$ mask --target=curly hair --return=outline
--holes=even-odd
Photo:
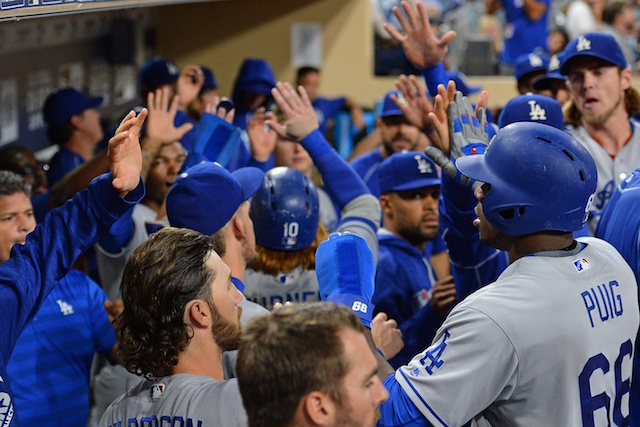
[[[315,254],[318,247],[322,241],[326,240],[328,234],[322,223],[319,223],[318,229],[314,240],[309,247],[301,250],[293,251],[283,251],[270,249],[260,245],[256,245],[257,259],[255,263],[251,265],[252,269],[271,275],[277,275],[281,272],[286,273],[293,271],[296,267],[301,266],[305,269],[310,270],[315,270]]]
[[[170,375],[178,360],[178,356],[187,346],[193,335],[192,327],[183,321],[186,305],[194,299],[201,299],[212,302],[211,283],[215,278],[216,273],[205,264],[213,250],[212,243],[208,237],[191,230],[166,227],[151,235],[149,239],[135,250],[126,264],[121,285],[121,291],[125,310],[116,318],[115,325],[121,356],[127,369],[131,372],[149,379]]]
[[[344,346],[339,335],[342,330],[352,330],[363,333],[363,326],[353,312],[347,308],[330,303],[318,302],[285,306],[266,316],[260,316],[252,319],[241,337],[237,362],[237,374],[239,387],[247,413],[250,427],[283,427],[291,424],[300,400],[311,391],[321,391],[337,402],[343,402],[342,384],[350,367],[344,355]]]

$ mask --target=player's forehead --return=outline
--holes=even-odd
[[[345,377],[345,381],[350,381],[361,382],[370,378],[377,367],[377,363],[367,340],[363,333],[349,328],[344,328],[337,333],[343,343],[343,358],[349,368]]]
[[[32,209],[31,201],[27,195],[21,191],[7,195],[0,195],[0,215],[6,215],[12,213],[24,212]]]

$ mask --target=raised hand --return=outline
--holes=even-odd
[[[178,110],[179,96],[174,96],[169,106],[170,96],[170,90],[166,87],[162,89],[158,89],[154,92],[149,92],[147,100],[148,116],[146,128],[146,137],[155,141],[158,141],[161,145],[171,143],[178,141],[189,131],[194,127],[191,123],[183,123],[180,127],[176,128],[174,124],[176,115]]]
[[[403,113],[406,119],[420,130],[427,130],[433,126],[428,113],[433,112],[434,108],[432,103],[427,96],[425,91],[420,85],[417,78],[413,75],[407,76],[403,74],[396,80],[395,85],[398,90],[402,95],[403,99],[399,100],[395,95],[391,95],[391,98],[398,107]]]
[[[141,128],[147,116],[148,110],[144,107],[137,116],[133,110],[124,118],[116,130],[115,134],[109,141],[107,156],[108,157],[113,178],[112,185],[119,193],[122,198],[130,191],[136,188],[139,184],[142,165],[142,156],[139,140]]]
[[[277,137],[277,133],[272,127],[267,125],[267,119],[271,122],[276,120],[274,112],[266,112],[264,107],[260,107],[254,114],[247,126],[246,130],[249,137],[252,154],[253,158],[258,161],[263,162],[267,161],[275,148]]]
[[[447,31],[440,39],[433,33],[425,7],[422,3],[418,2],[415,10],[407,1],[402,1],[401,5],[407,17],[395,6],[393,12],[402,26],[404,34],[402,34],[387,23],[384,24],[385,30],[397,41],[401,44],[407,58],[412,64],[418,68],[425,68],[435,66],[442,62],[447,51],[448,44],[455,38],[456,34],[454,31]]]
[[[196,65],[189,65],[184,67],[181,72],[176,83],[176,91],[179,96],[179,109],[185,109],[198,95],[204,82],[204,76],[200,67]]]
[[[272,89],[272,94],[281,111],[286,119],[285,126],[287,134],[294,139],[301,140],[314,130],[318,128],[318,120],[314,109],[304,87],[300,86],[298,88],[299,94],[289,83],[277,82],[276,87]]]

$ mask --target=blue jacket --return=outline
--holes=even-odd
[[[95,179],[87,189],[80,192],[60,208],[52,210],[27,238],[25,245],[15,245],[11,253],[11,258],[0,266],[0,311],[2,330],[0,337],[0,425],[5,427],[18,425],[13,396],[6,370],[7,364],[19,336],[27,324],[34,316],[59,279],[66,274],[77,257],[96,242],[100,236],[107,233],[112,223],[121,215],[144,196],[144,186],[141,181],[138,188],[122,199],[111,185],[111,174],[105,174]]]
[[[379,245],[379,257],[376,272],[375,291],[372,300],[375,306],[374,313],[383,312],[387,314],[390,319],[396,320],[406,346],[396,356],[389,360],[390,364],[396,368],[409,362],[413,356],[428,347],[438,328],[442,323],[444,319],[436,313],[429,302],[433,285],[435,284],[436,278],[429,261],[418,250],[402,239],[386,230],[382,229],[378,231]]]

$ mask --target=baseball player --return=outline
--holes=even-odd
[[[465,156],[483,150],[484,128],[482,121],[461,121],[452,128],[451,148],[444,147],[456,160],[454,171],[445,164],[442,190],[445,200],[463,189],[448,177],[455,176],[461,183],[476,179],[477,217],[472,223],[479,231],[479,242],[508,252],[509,264],[495,282],[478,290],[454,307],[429,347],[384,382],[391,396],[382,406],[381,425],[406,425],[423,416],[425,425],[462,425],[472,419],[484,419],[494,425],[623,425],[629,413],[627,394],[632,368],[633,346],[640,321],[637,302],[637,288],[633,274],[614,248],[606,242],[592,238],[573,239],[572,231],[583,227],[596,187],[596,166],[584,147],[565,133],[549,126],[535,123],[514,123],[502,129],[482,154]],[[442,99],[435,108],[439,118],[437,127],[443,141],[449,140]],[[461,117],[458,102],[448,106],[454,120]]]
[[[384,217],[384,228],[379,229],[379,260],[376,268],[375,289],[372,300],[375,306],[374,313],[383,312],[398,322],[405,344],[401,352],[389,361],[392,366],[398,367],[406,363],[419,351],[427,347],[456,299],[455,286],[452,276],[436,277],[429,258],[423,254],[425,246],[439,235],[439,214],[440,180],[434,163],[423,153],[409,151],[393,154],[382,163],[379,169],[380,202]]]
[[[0,297],[3,331],[0,338],[0,426],[18,426],[18,420],[12,392],[6,373],[6,366],[20,333],[36,314],[57,282],[57,278],[65,275],[76,258],[102,236],[117,219],[141,199],[144,193],[144,186],[140,177],[141,156],[138,135],[147,113],[144,109],[137,117],[132,111],[123,120],[109,144],[109,155],[111,174],[106,174],[94,180],[87,190],[83,190],[62,207],[51,211],[34,231],[26,237],[26,243],[13,246],[10,258],[0,265]],[[3,216],[3,222],[24,221],[30,214],[28,210]],[[65,425],[64,420],[57,420]]]
[[[640,260],[638,247],[640,228],[640,212],[637,208],[640,195],[640,168],[637,168],[625,178],[614,193],[603,212],[597,227],[595,235],[609,242],[620,252],[635,273],[636,279],[640,278]],[[640,426],[640,354],[637,350],[637,340],[634,362],[634,372],[630,392],[630,410],[629,425],[633,427]]]
[[[246,417],[236,380],[223,381],[225,374],[222,359],[222,352],[237,348],[240,332],[240,312],[238,305],[243,296],[231,281],[230,270],[214,250],[210,237],[189,229],[166,227],[152,234],[149,239],[136,249],[127,262],[122,283],[124,310],[116,320],[115,325],[122,358],[129,371],[147,379],[131,389],[111,404],[100,421],[100,426],[141,425],[246,426]]]
[[[637,91],[631,87],[631,71],[620,47],[611,35],[602,33],[587,33],[571,41],[565,48],[561,56],[560,73],[568,77],[568,85],[572,99],[567,114],[567,123],[575,126],[572,135],[587,148],[596,163],[598,174],[598,184],[589,222],[589,230],[593,235],[603,209],[617,186],[626,176],[640,164],[640,133],[637,122],[628,119],[640,110],[640,98]]]
[[[314,262],[317,245],[327,236],[318,225],[318,202],[315,187],[309,178],[300,172],[287,168],[276,168],[266,173],[264,182],[251,201],[251,216],[255,226],[258,255],[258,260],[253,270],[248,270],[245,276],[245,296],[270,309],[275,302],[295,301],[300,302],[320,300]],[[303,87],[300,96],[290,84],[279,82],[273,92],[274,98],[285,115],[286,120],[285,127],[274,121],[267,122],[281,134],[286,134],[300,141],[301,145],[308,151],[325,180],[325,188],[334,198],[341,212],[341,219],[337,230],[362,235],[377,254],[378,246],[376,232],[380,219],[380,208],[377,199],[372,196],[364,184],[328,143],[318,130],[317,118]]]

